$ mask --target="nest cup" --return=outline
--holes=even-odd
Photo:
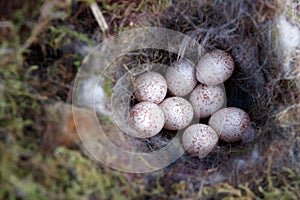
[[[235,69],[231,78],[225,82],[225,87],[227,99],[227,107],[237,107],[246,111],[250,116],[252,123],[241,142],[233,143],[220,142],[218,147],[208,158],[201,160],[196,160],[205,170],[213,168],[216,166],[227,166],[227,168],[234,168],[235,162],[246,163],[240,169],[253,167],[270,155],[267,155],[264,159],[265,152],[268,152],[274,143],[286,141],[285,147],[286,155],[290,151],[295,152],[295,150],[291,150],[287,138],[292,137],[289,133],[295,132],[295,126],[292,126],[295,120],[291,120],[291,126],[286,126],[282,132],[283,121],[278,119],[278,114],[292,105],[299,103],[297,79],[287,80],[282,79],[284,62],[282,55],[282,51],[279,46],[276,46],[276,31],[269,33],[274,28],[280,7],[276,10],[270,7],[268,11],[270,18],[260,22],[260,13],[248,7],[248,12],[253,12],[253,17],[249,17],[247,13],[243,13],[240,9],[249,5],[241,3],[224,4],[220,3],[207,9],[207,16],[202,22],[199,16],[197,24],[204,24],[185,33],[198,41],[208,52],[214,49],[219,49],[227,51],[233,56],[235,64]],[[187,155],[181,159],[189,161],[190,157]],[[183,30],[183,27],[178,27],[174,26],[175,30]],[[291,163],[295,163],[295,157],[290,157]],[[296,109],[289,113],[295,115]],[[281,159],[285,159],[284,156],[278,159],[279,164]],[[199,9],[204,12],[204,5]],[[260,155],[261,159],[255,156]],[[190,15],[189,19],[194,19]]]
[[[106,164],[110,165],[109,157],[118,156],[121,158],[123,153],[130,157],[138,162],[140,156],[149,161],[151,168],[143,163],[138,164],[130,161],[134,170],[124,169],[125,165],[123,161],[115,166],[115,169],[132,172],[147,172],[163,168],[178,159],[184,153],[180,144],[180,135],[173,132],[163,133],[159,134],[155,137],[144,139],[135,138],[137,132],[129,126],[129,111],[137,102],[133,95],[134,80],[136,76],[146,71],[156,71],[162,74],[165,74],[165,68],[172,62],[180,58],[184,58],[196,63],[204,51],[200,44],[191,38],[179,32],[163,28],[140,28],[124,32],[112,38],[106,40],[95,48],[85,59],[77,75],[74,90],[73,101],[74,105],[81,105],[80,94],[84,84],[88,80],[95,77],[95,73],[99,75],[98,82],[95,86],[94,95],[91,102],[94,102],[94,108],[100,107],[97,103],[105,106],[110,112],[106,113],[94,109],[94,113],[97,118],[97,124],[99,131],[97,138],[91,139],[79,131],[79,135],[85,146],[96,158]],[[104,88],[107,98],[103,98],[101,103],[97,98],[100,90],[96,88]],[[107,151],[110,156],[106,157],[100,151]],[[125,148],[125,153],[123,146],[129,146],[132,148]],[[74,115],[75,121],[80,119]],[[147,154],[133,154],[138,152]],[[117,132],[118,138],[114,132]],[[93,121],[95,127],[96,122]]]

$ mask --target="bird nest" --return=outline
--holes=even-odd
[[[189,180],[195,188],[201,184],[209,184],[213,185],[219,182],[228,181],[234,184],[249,182],[253,183],[267,181],[254,178],[263,174],[268,167],[280,168],[284,167],[293,168],[299,164],[299,114],[300,108],[299,99],[299,57],[295,56],[296,51],[286,53],[280,44],[280,36],[277,24],[278,20],[284,9],[284,4],[276,4],[259,1],[255,3],[248,1],[233,1],[225,3],[221,2],[204,1],[198,2],[186,3],[175,2],[160,19],[162,26],[183,33],[199,43],[202,52],[218,49],[225,50],[233,56],[235,63],[235,69],[231,78],[224,83],[227,99],[227,106],[237,107],[246,111],[250,116],[252,123],[247,132],[247,137],[240,142],[235,143],[219,142],[218,147],[205,158],[192,157],[186,153],[167,167],[149,175],[148,180],[160,173],[170,181]],[[165,66],[178,59],[184,54],[187,49],[182,50],[178,53],[148,48],[132,51],[121,56],[112,63],[102,76],[101,80],[109,89],[117,101],[113,101],[112,110],[116,110],[115,114],[126,121],[126,116],[129,110],[136,102],[132,94],[133,78],[144,71],[153,70],[163,72],[164,68],[156,67],[160,65]],[[151,138],[143,139],[138,139],[127,136],[127,142],[134,146],[136,151],[151,152],[167,146],[175,136],[174,131],[163,130],[161,133]],[[149,63],[158,65],[149,67]]]

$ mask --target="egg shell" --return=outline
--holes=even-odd
[[[161,102],[165,97],[167,92],[167,83],[164,77],[160,74],[156,72],[147,72],[142,74],[137,77],[134,83],[134,94],[138,101],[140,102],[149,101],[147,102],[152,102],[157,104]]]
[[[218,110],[222,107],[225,101],[225,94],[221,87],[219,86],[208,86],[201,84],[199,84],[192,92],[189,100],[192,105],[194,109],[194,116],[197,118],[204,118],[208,117]]]
[[[233,107],[227,107],[229,108],[224,108],[214,113],[209,120],[208,124],[213,128],[222,140],[229,142],[235,142],[239,141],[243,138],[247,128],[250,124],[250,118],[248,114],[244,111],[241,109]]]
[[[190,93],[196,85],[197,84],[196,73],[196,69],[194,65],[189,61],[186,59],[181,59],[181,60],[173,62],[170,67],[167,68],[165,75],[168,87],[168,90],[172,95],[177,96],[184,96]]]
[[[133,129],[137,131],[134,136],[140,138],[146,138],[151,137],[159,133],[162,128],[163,128],[165,120],[164,119],[164,115],[163,111],[157,104],[150,102],[142,102],[137,104],[131,109],[130,114],[130,125]]]
[[[170,97],[166,99],[160,104],[160,106],[164,112],[165,122],[164,128],[171,130],[178,130],[187,127],[191,122],[193,118],[194,112],[191,104],[185,99],[181,97]]]
[[[189,154],[196,155],[200,157],[204,157],[213,150],[216,146],[218,142],[218,136],[216,132],[209,126],[204,124],[196,124],[189,126],[184,132],[182,138],[182,144],[184,148]]]
[[[207,53],[202,57],[200,59],[197,65],[196,72],[196,77],[198,81],[206,85],[217,85],[225,81],[232,75],[234,68],[234,61],[231,55],[228,53],[224,51],[220,50],[214,50],[208,53]]]

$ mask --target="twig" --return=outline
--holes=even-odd
[[[94,3],[91,3],[90,7],[94,16],[96,19],[102,31],[105,32],[107,29],[108,31],[108,26],[105,20],[101,11],[96,2],[92,2]]]

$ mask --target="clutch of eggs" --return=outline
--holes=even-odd
[[[183,147],[189,154],[204,157],[216,146],[219,139],[229,142],[241,141],[250,123],[250,118],[246,112],[238,108],[223,108],[226,97],[224,91],[219,85],[225,81],[232,75],[234,68],[234,61],[230,54],[221,50],[214,50],[203,55],[196,66],[191,62],[184,58],[178,61],[173,62],[166,70],[164,76],[156,72],[148,71],[136,77],[134,84],[134,94],[136,98],[140,103],[136,104],[130,111],[130,126],[138,132],[137,138],[143,138],[151,137],[157,134],[164,128],[170,130],[178,130],[186,128],[183,134],[182,141]],[[191,124],[193,118],[207,118],[210,117],[208,125],[202,124]],[[188,100],[182,97],[189,95]],[[167,91],[171,97],[166,97]]]

